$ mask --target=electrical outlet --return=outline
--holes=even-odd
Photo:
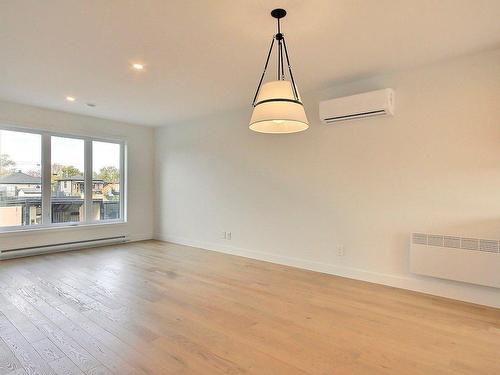
[[[227,232],[226,234],[226,238],[227,240],[231,240],[232,238],[232,233],[231,232]]]
[[[337,245],[337,256],[344,256],[345,254],[345,249],[343,245]]]

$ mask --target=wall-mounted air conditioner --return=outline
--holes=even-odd
[[[390,88],[378,90],[344,97],[336,98],[320,102],[319,107],[319,112],[321,121],[327,124],[336,122],[377,116],[394,114],[394,91]]]

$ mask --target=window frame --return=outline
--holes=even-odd
[[[127,223],[127,203],[128,197],[127,178],[128,174],[127,161],[127,143],[124,139],[112,137],[94,136],[85,136],[77,134],[67,133],[29,128],[21,126],[1,123],[0,130],[37,134],[41,136],[41,187],[42,193],[41,197],[42,215],[41,224],[29,225],[8,226],[0,227],[0,233],[35,231],[47,229],[66,228],[73,228],[114,224],[122,224]],[[84,179],[85,183],[84,206],[84,217],[82,221],[74,222],[52,223],[51,212],[52,212],[51,201],[52,197],[51,180],[51,137],[57,137],[77,139],[84,141]],[[92,207],[93,165],[92,161],[93,157],[92,141],[112,143],[120,145],[120,219],[96,220],[92,220]]]

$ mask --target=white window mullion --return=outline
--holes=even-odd
[[[51,192],[52,188],[51,183],[51,136],[47,134],[42,134],[41,157],[41,175],[42,197],[42,224],[47,225],[51,224]]]
[[[84,165],[84,174],[85,186],[84,201],[85,213],[84,222],[89,223],[93,221],[93,206],[92,201],[93,189],[92,182],[93,178],[92,171],[92,140],[86,138],[85,142]]]
[[[126,146],[125,142],[120,144],[120,182],[119,180],[120,186],[120,219],[126,221],[127,219],[127,214],[126,210],[127,206],[126,203],[128,194],[126,185],[127,177],[127,169],[126,150]]]

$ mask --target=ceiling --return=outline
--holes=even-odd
[[[0,2],[0,99],[139,124],[158,126],[250,105],[276,24],[268,14],[273,7],[284,7],[289,12],[283,23],[295,76],[302,92],[328,87],[338,82],[409,67],[500,46],[500,0],[291,0],[285,1],[251,0],[84,0],[5,0]],[[142,62],[147,66],[143,72],[134,71],[129,66],[135,62]],[[68,94],[78,99],[71,104],[64,99]],[[96,103],[96,107],[87,107],[86,102]]]

